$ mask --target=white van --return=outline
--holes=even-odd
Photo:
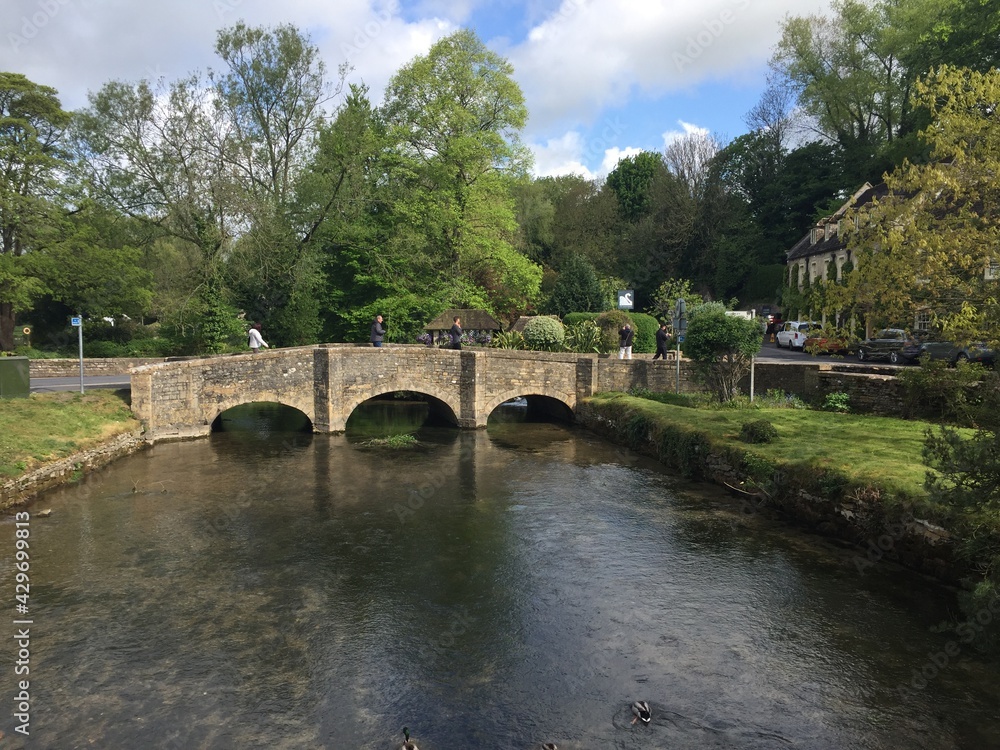
[[[821,325],[817,323],[809,321],[788,321],[776,335],[776,344],[779,348],[783,347],[802,350],[806,340],[812,332],[821,329]]]

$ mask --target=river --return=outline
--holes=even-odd
[[[648,461],[572,426],[525,421],[511,408],[478,432],[423,426],[414,447],[395,449],[364,442],[389,428],[412,432],[423,419],[418,407],[374,401],[340,436],[311,435],[265,409],[236,412],[208,439],[160,444],[41,498],[30,509],[31,577],[30,738],[18,734],[10,709],[3,713],[1,747],[117,750],[223,748],[399,748],[405,725],[422,750],[529,749],[554,741],[561,750],[616,748],[1000,749],[1000,698],[995,665],[965,645],[940,668],[933,664],[953,637],[936,626],[957,615],[952,594],[926,579],[883,562],[859,575],[852,551],[746,513],[713,487],[686,482]],[[14,603],[14,518],[4,519],[0,587]],[[652,723],[632,725],[629,704],[636,699],[650,702]],[[18,647],[4,637],[3,664],[14,665]],[[3,683],[10,707],[16,680],[11,665]]]

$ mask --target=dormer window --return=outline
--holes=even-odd
[[[984,279],[987,281],[995,281],[1000,280],[1000,259],[996,259],[994,258],[989,261],[985,270]]]
[[[814,227],[812,230],[810,243],[815,244],[822,239],[823,231],[822,227]]]

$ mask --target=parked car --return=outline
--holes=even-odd
[[[812,354],[847,354],[850,350],[850,335],[837,331],[815,331],[805,341],[804,350]]]
[[[960,361],[977,362],[992,367],[995,363],[995,353],[993,349],[988,347],[982,342],[977,342],[961,345],[951,341],[927,340],[919,345],[917,359],[925,355],[932,359],[946,360],[950,365],[954,366]]]
[[[817,330],[821,329],[821,325],[810,321],[787,321],[781,330],[779,330],[776,336],[776,344],[779,348],[783,347],[791,349],[803,349],[807,338],[809,334]]]
[[[855,353],[859,361],[865,361],[875,359],[886,359],[893,364],[903,364],[915,361],[919,355],[920,341],[904,329],[894,328],[888,328],[879,331],[873,336],[859,343]]]

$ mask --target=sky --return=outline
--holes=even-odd
[[[346,82],[367,84],[373,103],[381,102],[384,88],[394,73],[441,38],[461,28],[472,29],[487,46],[513,64],[515,78],[525,95],[529,119],[522,136],[535,155],[533,171],[538,176],[578,174],[590,179],[604,177],[621,158],[643,151],[662,151],[670,141],[685,133],[708,132],[725,142],[747,131],[744,118],[765,87],[769,60],[785,16],[826,11],[827,0],[451,0],[171,0],[167,2],[127,0],[6,0],[0,24],[0,70],[24,74],[35,83],[55,87],[65,110],[84,108],[89,94],[111,80],[177,80],[193,72],[222,66],[214,51],[216,32],[241,20],[252,26],[296,25],[320,50],[332,77],[343,62],[351,66]]]

